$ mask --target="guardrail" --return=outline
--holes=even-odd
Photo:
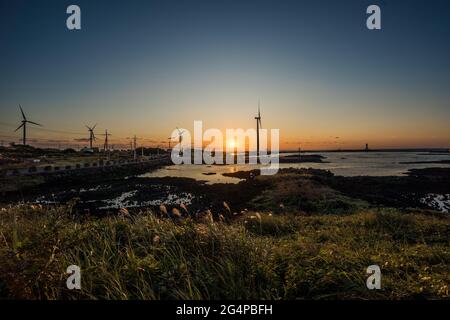
[[[168,156],[162,156],[158,157],[155,157],[143,160],[102,160],[91,162],[76,163],[74,164],[63,166],[56,166],[52,165],[44,166],[33,166],[25,168],[11,169],[7,169],[4,171],[6,176],[32,175],[37,174],[60,173],[70,171],[75,171],[87,169],[120,166],[142,164],[147,164],[156,163],[168,160]]]

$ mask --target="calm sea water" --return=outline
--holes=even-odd
[[[450,164],[404,164],[401,162],[433,161],[446,160],[450,160],[450,154],[432,154],[408,152],[325,152],[321,153],[313,153],[325,156],[324,163],[293,163],[279,164],[280,168],[312,168],[329,170],[337,175],[348,176],[401,176],[408,172],[409,169],[416,169],[438,167],[450,167]],[[222,173],[231,173],[239,171],[246,171],[259,168],[260,166],[245,164],[243,165],[225,165],[221,166],[193,165],[176,165],[165,167],[155,171],[147,173],[141,176],[148,177],[183,177],[206,181],[206,183],[237,183],[240,179],[223,176]],[[282,156],[289,155],[284,153]]]

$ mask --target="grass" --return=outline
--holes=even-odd
[[[0,298],[43,299],[421,299],[448,299],[450,278],[450,223],[448,215],[429,212],[401,212],[391,209],[369,209],[347,214],[306,215],[301,211],[291,211],[277,214],[254,212],[243,213],[226,222],[175,218],[163,217],[146,210],[139,214],[93,218],[75,216],[69,207],[46,207],[22,205],[4,209],[0,213]],[[366,288],[366,268],[373,264],[380,265],[382,273],[382,289],[371,291]],[[82,290],[66,290],[66,268],[73,264],[80,266],[82,274]]]
[[[358,212],[369,207],[368,203],[361,200],[348,197],[338,192],[322,182],[322,175],[326,177],[327,173],[323,171],[294,169],[281,169],[278,174],[273,176],[259,176],[256,178],[260,183],[269,186],[260,195],[254,198],[250,204],[256,209],[263,210],[271,210],[278,213],[289,211],[297,211],[315,214],[346,214]]]

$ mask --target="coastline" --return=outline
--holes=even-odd
[[[259,170],[241,171],[223,175],[240,179],[238,183],[222,183],[206,184],[205,181],[178,177],[139,177],[140,173],[150,170],[157,170],[160,166],[149,168],[141,168],[127,169],[113,174],[106,172],[96,175],[87,182],[85,174],[69,177],[63,175],[46,180],[35,186],[26,186],[22,189],[5,193],[8,200],[4,205],[25,202],[48,204],[64,204],[76,199],[76,207],[80,213],[100,214],[115,214],[122,206],[137,211],[147,208],[156,208],[162,203],[171,208],[184,203],[192,208],[195,213],[210,208],[222,207],[223,201],[229,201],[237,211],[252,207],[252,200],[270,192],[274,188],[282,188],[284,182],[279,178],[288,175],[294,176],[299,185],[286,185],[301,197],[303,192],[310,192],[302,189],[301,185],[312,181],[319,186],[316,192],[320,193],[322,189],[333,190],[333,199],[344,195],[349,201],[366,201],[368,206],[387,206],[402,209],[408,208],[431,209],[424,200],[432,194],[441,195],[450,194],[450,168],[412,169],[406,176],[387,176],[379,177],[363,176],[347,177],[335,175],[328,171],[319,169],[282,169],[274,176],[259,176]],[[294,208],[303,210],[302,204]],[[261,209],[273,209],[273,205]]]

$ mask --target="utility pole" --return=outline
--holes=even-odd
[[[111,159],[110,158],[109,149],[109,136],[112,134],[108,133],[108,130],[106,129],[105,128],[105,133],[100,135],[102,135],[105,136],[103,150],[106,155],[107,160]]]
[[[137,139],[135,134],[133,140],[134,145],[132,146],[134,146],[133,151],[134,160],[136,160],[137,155],[136,154],[136,141]]]
[[[104,151],[108,151],[109,149],[108,140],[108,136],[112,135],[108,133],[107,129],[106,128],[105,132],[104,136],[105,135],[104,147]]]

